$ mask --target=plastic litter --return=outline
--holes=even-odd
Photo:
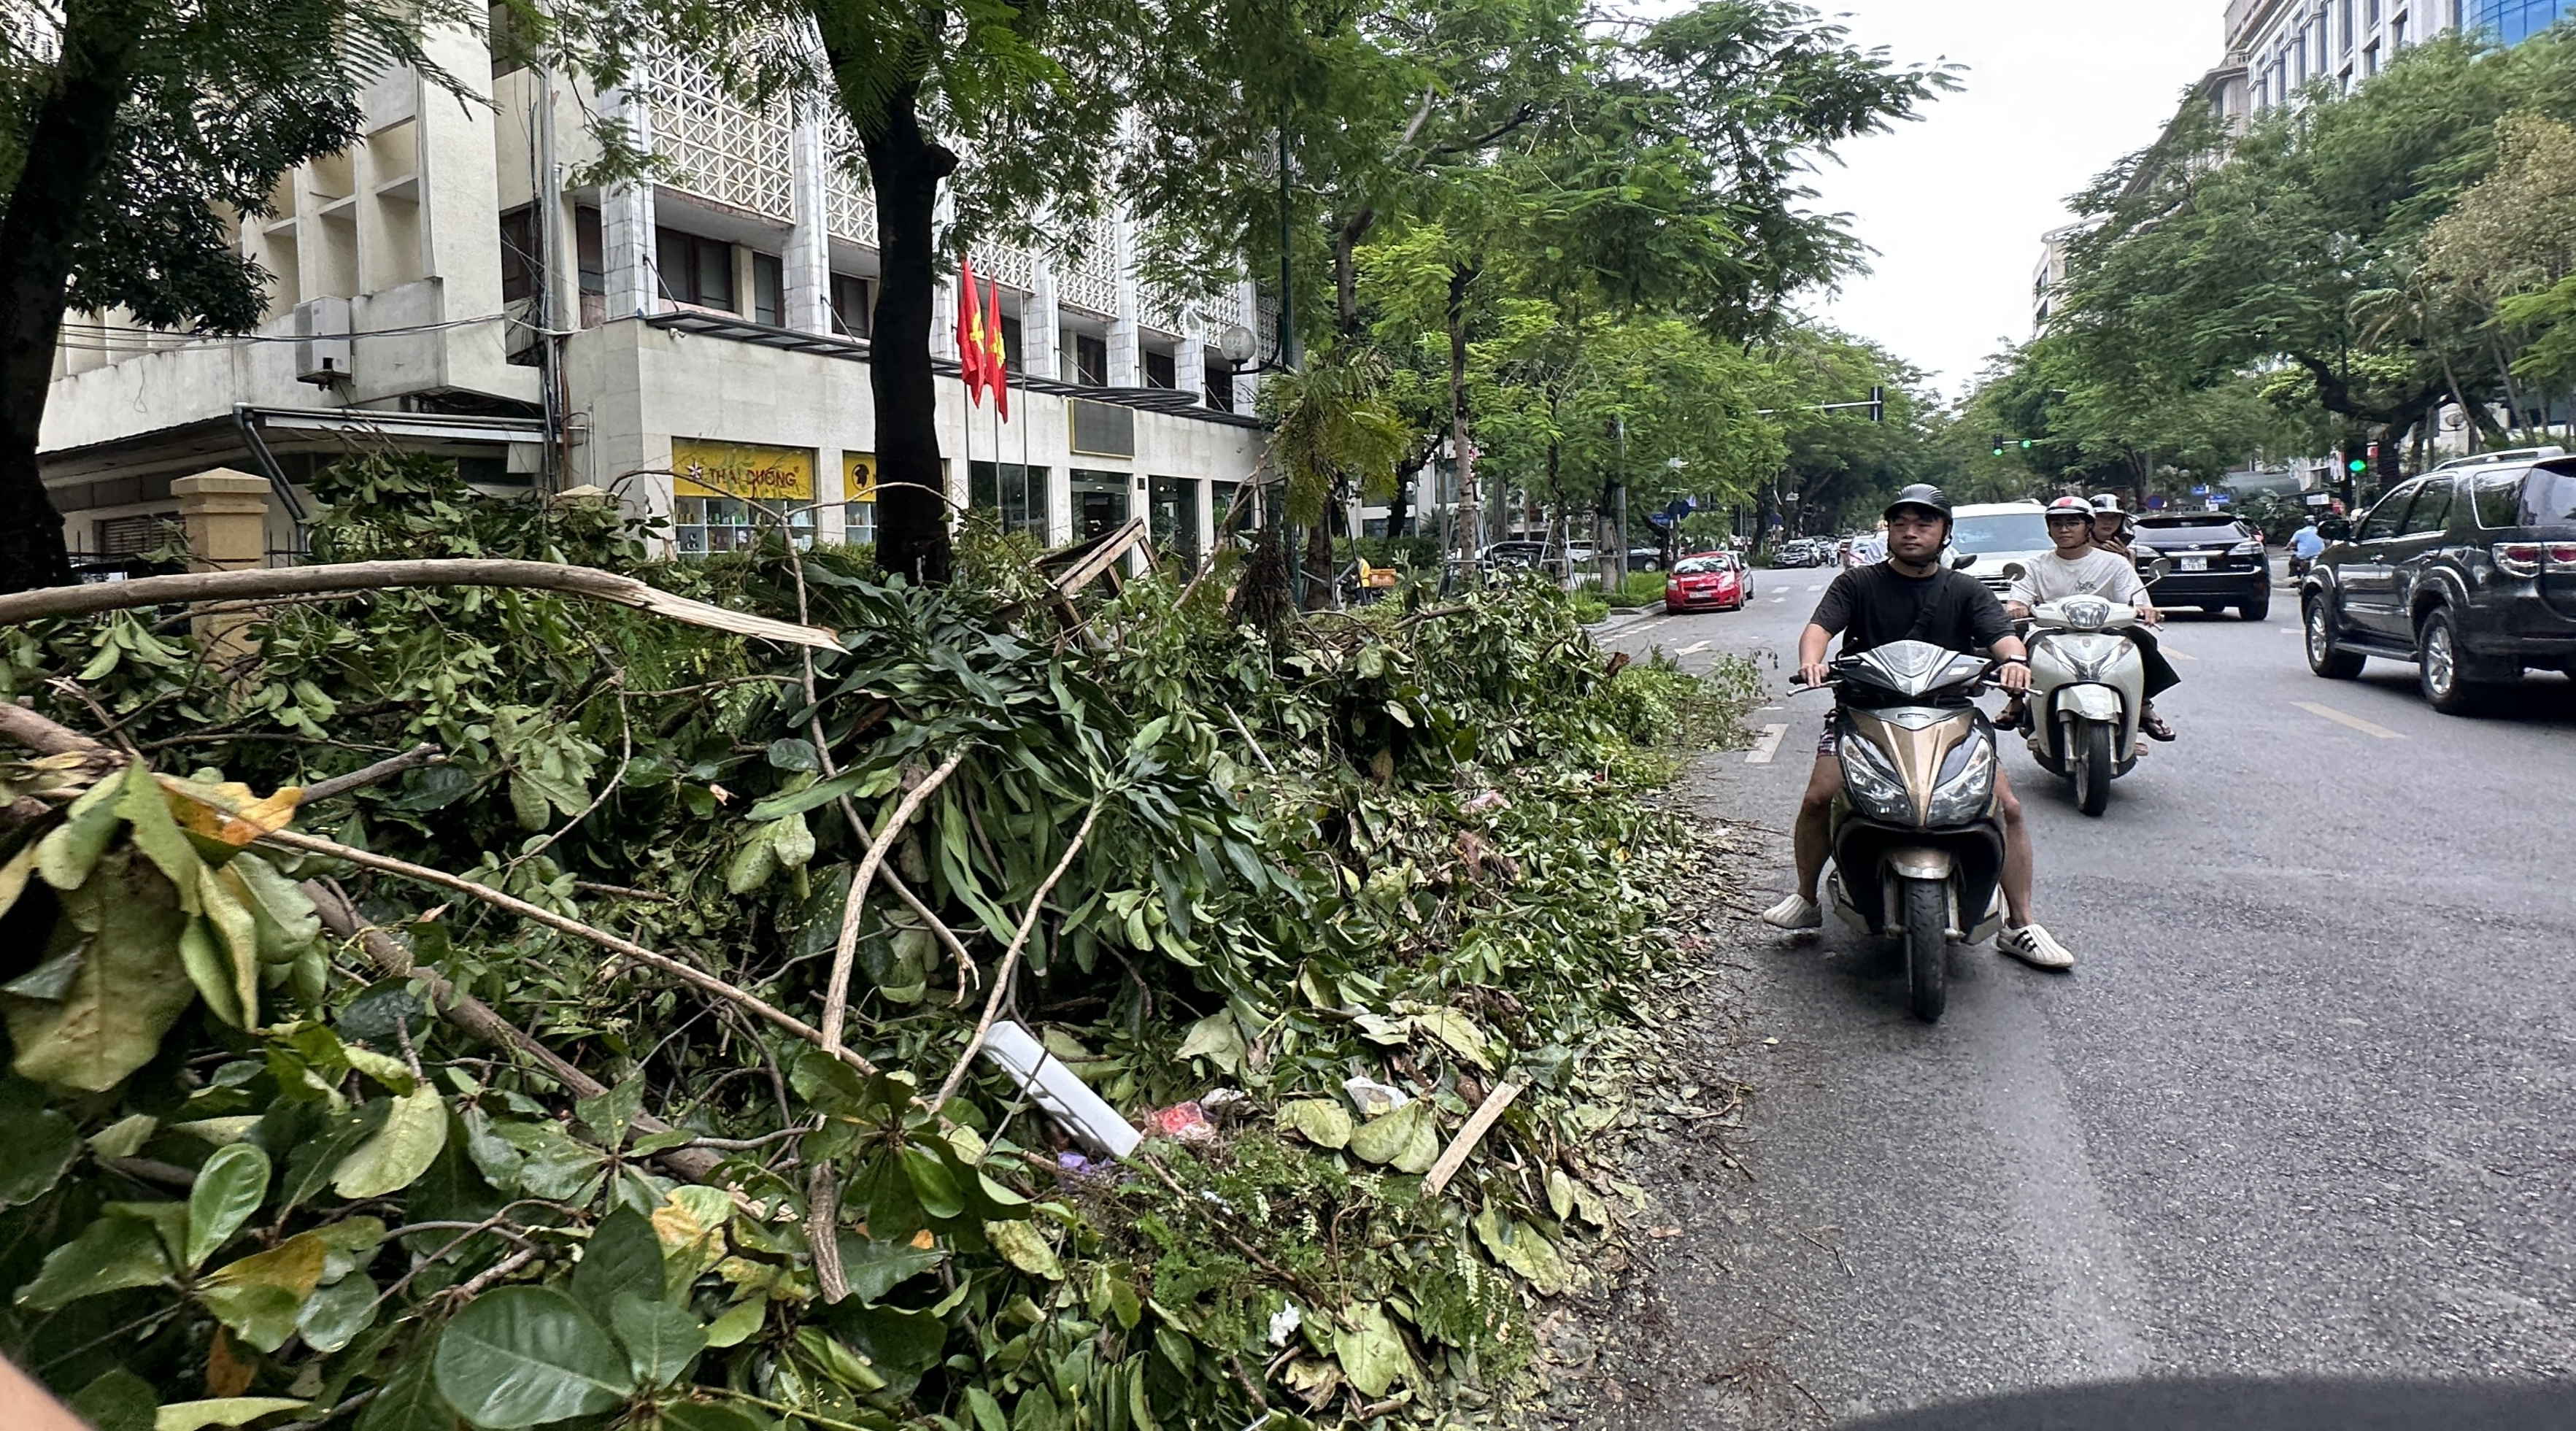
[[[1203,1144],[1214,1140],[1217,1132],[1198,1101],[1188,1101],[1167,1108],[1151,1110],[1144,1115],[1146,1136],[1169,1137],[1187,1144]]]
[[[1053,1055],[1023,1027],[1008,1019],[994,1024],[981,1051],[1015,1081],[1039,1107],[1078,1140],[1108,1157],[1124,1159],[1142,1142],[1142,1135],[1089,1088],[1073,1070]]]

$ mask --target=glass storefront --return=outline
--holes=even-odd
[[[974,509],[996,511],[1004,531],[1024,533],[1043,543],[1048,540],[1051,525],[1049,503],[1049,468],[974,460],[969,463],[970,505]]]
[[[1089,540],[1110,532],[1129,519],[1133,479],[1124,472],[1073,469],[1070,474],[1073,509],[1073,538],[1077,541]]]
[[[1149,519],[1157,549],[1177,559],[1184,567],[1194,567],[1199,559],[1199,481],[1154,476],[1149,483]]]

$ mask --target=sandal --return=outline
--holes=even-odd
[[[2142,714],[2139,727],[2149,737],[2160,742],[2173,742],[2177,737],[2172,728],[2157,714],[2150,710]]]

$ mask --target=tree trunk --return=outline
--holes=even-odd
[[[1355,247],[1372,225],[1375,217],[1373,208],[1363,207],[1350,217],[1337,233],[1334,250],[1337,309],[1337,332],[1343,341],[1356,341],[1362,334],[1355,287]]]
[[[879,570],[925,584],[944,584],[952,570],[946,481],[942,469],[930,344],[937,270],[933,221],[939,185],[959,164],[956,156],[923,131],[917,107],[920,87],[916,81],[896,90],[873,126],[854,115],[878,207],[880,272],[870,330],[870,383],[874,401],[878,471],[877,556]],[[837,76],[855,64],[854,47],[827,27],[824,39]]]
[[[62,523],[44,489],[37,453],[73,256],[102,174],[114,153],[116,115],[128,91],[148,7],[133,0],[66,0],[60,59],[26,136],[25,160],[0,221],[0,592],[72,582]]]
[[[1337,574],[1333,548],[1334,519],[1344,510],[1346,490],[1345,485],[1337,481],[1327,492],[1322,508],[1306,532],[1306,547],[1303,559],[1307,580],[1302,605],[1308,611],[1335,609],[1338,604]]]
[[[1468,435],[1468,414],[1464,390],[1467,355],[1465,316],[1467,291],[1477,277],[1477,268],[1462,265],[1453,267],[1449,282],[1445,312],[1449,349],[1449,394],[1453,459],[1456,465],[1457,497],[1462,519],[1463,555],[1473,559],[1482,545],[1482,526]]]

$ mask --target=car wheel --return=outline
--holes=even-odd
[[[2265,591],[2254,598],[2239,605],[2237,609],[2241,619],[2251,622],[2259,622],[2268,618],[2270,603],[2269,591]]]
[[[2309,598],[2304,607],[2303,618],[2307,659],[2313,673],[2319,677],[2335,680],[2352,680],[2360,674],[2366,659],[2362,654],[2340,650],[2334,642],[2334,623],[2325,597],[2318,596]]]
[[[2486,670],[2460,649],[2455,621],[2449,611],[2438,606],[2424,615],[2418,630],[2419,687],[2428,704],[2439,713],[2468,716],[2480,710],[2494,690]]]

